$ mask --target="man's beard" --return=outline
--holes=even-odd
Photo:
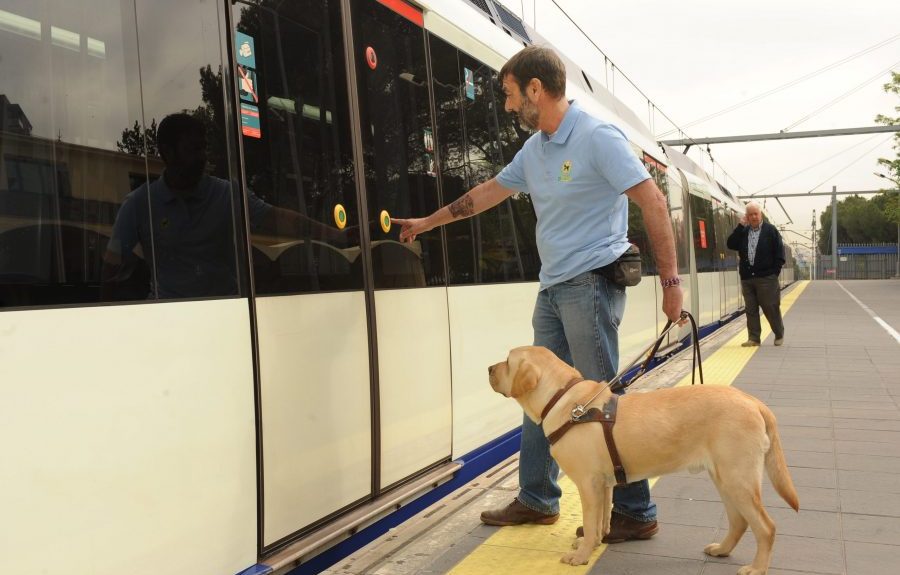
[[[539,112],[536,106],[526,99],[518,111],[517,114],[520,126],[523,130],[530,131],[534,131],[537,129],[539,120]]]

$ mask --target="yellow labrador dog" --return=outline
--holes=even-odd
[[[736,389],[722,386],[691,386],[620,396],[613,437],[629,482],[650,478],[681,470],[708,471],[717,488],[727,512],[730,528],[723,541],[706,545],[704,552],[713,556],[727,556],[737,544],[749,524],[758,543],[753,564],[739,569],[739,575],[764,575],[769,567],[776,526],[761,504],[761,480],[764,467],[777,493],[795,510],[799,510],[798,498],[785,462],[774,415],[763,402]],[[602,407],[612,395],[603,383],[583,379],[564,393],[541,421],[541,414],[556,393],[581,374],[544,347],[520,347],[511,351],[507,360],[489,367],[490,384],[497,393],[517,399],[527,415],[549,435],[570,420],[573,408],[601,392],[589,407]],[[589,422],[575,425],[550,448],[553,457],[578,488],[582,504],[584,535],[561,560],[572,565],[586,564],[592,551],[609,529],[612,504],[612,487],[617,483],[600,423]]]

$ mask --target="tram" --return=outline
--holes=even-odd
[[[389,218],[425,216],[501,170],[528,137],[504,110],[497,69],[524,45],[548,42],[500,4],[492,0],[5,0],[0,7],[0,478],[0,571],[7,573],[183,573],[218,575],[251,572],[276,555],[298,564],[451,477],[500,438],[515,438],[522,412],[486,386],[485,367],[515,346],[529,343],[539,265],[530,200],[516,195],[485,214],[423,234],[413,244],[401,244]],[[565,54],[569,95],[591,113],[621,127],[669,200],[687,309],[709,330],[742,310],[736,256],[724,243],[743,209],[740,202],[686,156],[660,146],[637,116]],[[665,325],[653,258],[637,207],[631,204],[629,237],[643,253],[645,280],[630,290],[620,337],[623,363],[644,348]],[[205,172],[195,194],[168,193],[160,178],[175,153],[157,126],[176,112],[202,123]],[[667,342],[674,347],[688,335],[684,328]],[[788,265],[782,283],[794,280]]]

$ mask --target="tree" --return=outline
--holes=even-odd
[[[208,148],[207,153],[210,173],[223,178],[227,178],[227,156],[225,146],[225,117],[221,66],[216,73],[209,65],[199,68],[199,81],[203,103],[193,110],[187,109],[179,110],[195,117],[205,124]],[[118,151],[139,156],[159,157],[157,138],[157,120],[153,118],[149,127],[142,131],[139,121],[135,120],[134,127],[123,129],[121,139],[117,143]]]
[[[136,120],[133,127],[124,129],[122,133],[122,139],[117,142],[117,147],[120,152],[136,155],[144,155],[145,151],[145,144],[147,154],[151,156],[158,156],[157,141],[157,126],[155,118],[149,128],[145,128],[142,132],[139,122]]]
[[[894,134],[894,148],[898,153],[894,159],[878,158],[878,164],[886,168],[890,175],[885,178],[893,181],[896,188],[900,183],[900,131]],[[892,194],[892,198],[884,202],[886,218],[895,225],[900,224],[900,194]],[[883,85],[884,92],[900,95],[900,73],[892,71],[892,81]],[[888,125],[900,125],[900,116],[892,117],[880,114],[874,119],[877,123]],[[900,106],[895,106],[894,111],[900,114]]]
[[[897,202],[897,194],[882,193],[868,200],[855,194],[837,203],[838,219],[837,239],[839,244],[850,243],[884,243],[895,242],[897,238],[896,224],[889,219],[889,207]],[[830,204],[822,214],[818,242],[819,253],[832,254],[831,237],[832,210]]]

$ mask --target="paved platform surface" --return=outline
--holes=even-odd
[[[778,529],[770,575],[810,574],[889,575],[900,573],[900,334],[900,280],[798,282],[784,293],[786,345],[776,348],[765,326],[761,348],[740,348],[746,336],[744,319],[735,320],[703,342],[704,370],[708,384],[733,385],[764,400],[776,414],[788,464],[800,498],[801,512],[795,514],[764,481],[763,500]],[[577,492],[564,477],[561,520],[553,526],[487,527],[477,519],[482,510],[508,503],[517,492],[517,460],[515,456],[327,571],[335,575],[365,574],[394,575],[431,574],[612,574],[730,575],[752,560],[756,542],[749,531],[729,558],[705,557],[702,547],[723,537],[728,525],[718,494],[708,476],[683,473],[659,478],[651,491],[659,509],[660,532],[652,540],[597,547],[591,564],[580,568],[559,564],[559,556],[570,546],[581,517]],[[644,377],[635,392],[690,383],[690,355],[684,354]]]

